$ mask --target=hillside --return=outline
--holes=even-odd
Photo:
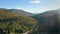
[[[14,13],[15,13],[27,16],[32,16],[34,14],[24,11],[25,10],[14,9],[10,9],[9,12]]]
[[[22,10],[18,10],[18,9],[3,9],[3,8],[0,8],[0,33],[3,34],[3,32],[7,34],[13,34],[13,33],[17,33],[18,34],[18,33],[28,33],[29,32],[29,34],[37,34],[37,32],[39,32],[39,34],[42,33],[42,34],[45,34],[48,33],[48,34],[58,34],[60,30],[60,9],[57,9],[57,10],[51,10],[51,11],[47,11],[43,13],[40,13],[40,14],[32,14],[33,13],[26,12]],[[31,31],[30,33],[29,31]],[[29,16],[29,17],[28,16]],[[38,26],[38,27],[37,27]],[[38,30],[37,29],[38,29]],[[32,30],[32,31],[31,31]],[[45,32],[46,32],[46,33]]]
[[[58,9],[56,10],[46,11],[46,12],[32,16],[32,18],[33,18],[37,21],[38,25],[38,31],[43,34],[43,32],[46,34],[46,33],[51,34],[55,34],[53,33],[58,34],[60,30],[60,9]]]
[[[30,13],[20,9],[10,9],[0,8],[0,9],[5,11],[6,12],[15,13],[21,15],[27,16],[31,16],[35,14],[31,13]]]
[[[30,18],[27,17],[19,14],[19,15],[15,13],[11,13],[6,11],[5,13],[5,10],[1,10],[0,8],[0,33],[3,34],[8,34],[12,33],[10,34],[15,33],[23,33],[28,31],[33,27],[35,27],[36,21],[34,19]]]

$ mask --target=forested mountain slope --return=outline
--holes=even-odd
[[[32,28],[30,27],[35,27],[36,21],[34,19],[26,17],[26,16],[15,14],[17,13],[10,13],[4,10],[1,10],[0,8],[0,33],[3,34],[17,33],[23,33],[30,30]],[[5,33],[3,33],[3,32],[4,32]]]
[[[42,31],[42,34],[45,32],[46,32],[45,34],[47,33],[47,34],[55,34],[53,33],[58,34],[60,31],[60,9],[56,9],[58,10],[54,10],[43,12],[45,13],[38,14],[34,16],[31,17],[33,18],[37,21],[38,25],[38,30],[41,34]],[[51,33],[49,33],[47,32],[49,32]]]

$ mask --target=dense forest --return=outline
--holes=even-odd
[[[25,16],[19,15],[15,13],[10,13],[6,11],[8,10],[4,10],[0,9],[0,34],[7,34],[20,33],[24,33],[32,29],[33,26],[35,29],[36,23],[37,22],[33,19]]]
[[[0,8],[0,33],[3,34],[24,34],[22,33],[27,34],[42,34],[40,33],[45,34],[59,34],[60,32],[60,9],[48,11],[44,12],[45,13],[33,14],[28,12],[22,11],[24,10],[12,9],[6,9]]]

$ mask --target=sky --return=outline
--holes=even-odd
[[[24,10],[28,12],[35,13],[42,13],[49,10],[54,10],[60,8],[60,3],[59,5],[60,1],[60,0],[0,0],[0,8],[4,8],[11,9],[20,9]]]

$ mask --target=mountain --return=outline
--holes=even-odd
[[[33,18],[37,21],[38,25],[38,29],[39,33],[43,33],[41,34],[45,33],[46,34],[46,33],[51,34],[58,34],[60,30],[60,9],[58,9],[56,10],[46,11],[46,12],[32,16],[32,18]]]
[[[26,16],[31,16],[35,14],[31,13],[30,13],[20,9],[10,9],[0,8],[1,10],[5,10],[5,12],[9,12],[18,14]]]
[[[34,14],[24,11],[25,10],[13,9],[9,9],[9,12],[14,13],[20,14],[26,16],[32,16]]]
[[[19,34],[17,33],[22,33],[29,32],[31,30],[33,31],[28,34],[37,34],[38,31],[38,34],[42,34],[40,33],[44,34],[48,33],[46,34],[60,34],[60,9],[53,10],[47,11],[43,13],[38,14],[34,14],[27,12],[23,10],[15,9],[10,9],[0,8],[0,33],[3,34],[3,32],[7,34],[7,33],[10,34],[11,32],[11,34],[15,33]],[[38,26],[38,27],[37,28],[37,26]]]
[[[29,17],[18,14],[14,13],[6,12],[9,10],[3,9],[5,10],[0,9],[0,34],[10,34],[17,33],[15,34],[22,33],[29,31],[32,27],[35,27],[36,22],[33,18],[29,18]]]

